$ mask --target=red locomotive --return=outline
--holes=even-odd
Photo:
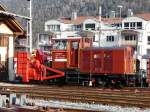
[[[140,84],[139,75],[136,75],[136,61],[134,57],[134,51],[132,47],[123,46],[119,47],[92,47],[92,38],[83,38],[77,37],[79,38],[71,37],[73,38],[61,39],[53,39],[53,48],[50,52],[52,61],[51,59],[48,63],[50,64],[45,64],[47,61],[47,57],[51,57],[50,56],[46,55],[39,50],[36,51],[36,55],[33,57],[26,54],[25,55],[24,53],[22,57],[19,56],[22,54],[17,54],[16,56],[18,60],[17,67],[17,72],[18,76],[22,78],[23,82],[28,82],[31,80],[38,80],[42,81],[45,80],[49,80],[61,77],[63,77],[63,81],[66,83],[85,84],[89,84],[93,83],[93,85],[109,86],[110,85],[118,85],[116,86],[125,85],[136,86]]]
[[[54,39],[54,48],[52,51],[52,68],[56,68],[65,71],[65,81],[74,83],[78,83],[82,84],[92,82],[96,83],[96,85],[103,85],[107,86],[112,85],[113,82],[118,85],[127,85],[134,86],[139,85],[140,81],[139,79],[139,75],[136,75],[136,60],[134,57],[134,51],[132,47],[123,46],[113,47],[98,47],[96,48],[92,47],[92,39],[90,38],[69,38],[67,39]]]

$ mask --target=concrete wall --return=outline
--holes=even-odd
[[[15,77],[14,70],[13,64],[14,66],[13,62],[14,54],[14,41],[13,32],[8,26],[3,23],[0,23],[0,31],[1,35],[13,35],[11,36],[7,36],[4,38],[8,38],[8,42],[9,41],[7,46],[5,47],[0,47],[0,51],[1,49],[0,54],[2,58],[2,61],[6,61],[8,58],[8,69],[9,81],[14,81]],[[7,56],[9,57],[6,57]]]

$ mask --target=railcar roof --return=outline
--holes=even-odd
[[[84,47],[85,50],[94,49],[94,50],[105,49],[109,50],[116,49],[121,49],[132,48],[128,46],[112,46],[110,47],[95,47],[89,48],[91,47],[85,48]]]

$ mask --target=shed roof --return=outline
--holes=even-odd
[[[0,13],[0,22],[4,22],[14,33],[14,35],[24,35],[25,33],[24,29],[22,27],[14,17],[3,13]],[[0,10],[2,11],[6,11],[6,7],[5,9],[4,7],[1,3],[0,5]]]

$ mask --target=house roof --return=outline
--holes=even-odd
[[[111,24],[121,23],[123,19],[122,17],[121,19],[117,17],[115,18],[102,18],[102,21],[106,23]]]
[[[16,20],[13,16],[7,15],[3,13],[0,13],[0,22],[4,22],[14,33],[16,35],[24,35],[25,33],[25,32],[21,26]],[[2,11],[6,11],[6,7],[5,9],[4,7],[1,3],[0,5],[0,10]]]
[[[81,24],[87,19],[94,19],[98,21],[99,21],[99,16],[78,16],[75,20],[71,20],[71,18],[68,18],[64,17],[60,18],[60,21],[67,24],[75,24],[76,25]],[[124,18],[119,19],[121,18],[118,17],[108,18],[101,17],[101,19],[104,23],[111,24],[121,23]],[[143,13],[141,14],[137,14],[133,16],[138,17],[145,19],[143,20],[150,20],[150,13]]]
[[[142,14],[137,14],[134,16],[139,17],[147,21],[150,20],[150,13],[140,13]]]
[[[86,19],[94,19],[94,17],[90,16],[78,16],[80,17],[76,17],[78,18],[72,21],[72,23],[76,25],[83,23]]]
[[[60,21],[62,21],[64,23],[69,24],[73,24],[77,25],[82,23],[87,19],[94,19],[94,17],[90,16],[78,16],[75,20],[71,20],[71,18],[61,18]]]
[[[82,24],[85,20],[90,19],[94,19],[98,21],[99,21],[99,16],[94,17],[96,16],[78,16],[75,20],[71,20],[71,18],[64,18],[64,17],[59,20],[63,22],[63,23],[70,24],[76,24],[74,25]],[[119,19],[121,18],[105,18],[103,17],[101,18],[103,22],[110,24],[119,23],[121,22],[123,18]]]
[[[71,24],[71,18],[69,18],[61,17],[59,20],[64,23],[69,24]]]

